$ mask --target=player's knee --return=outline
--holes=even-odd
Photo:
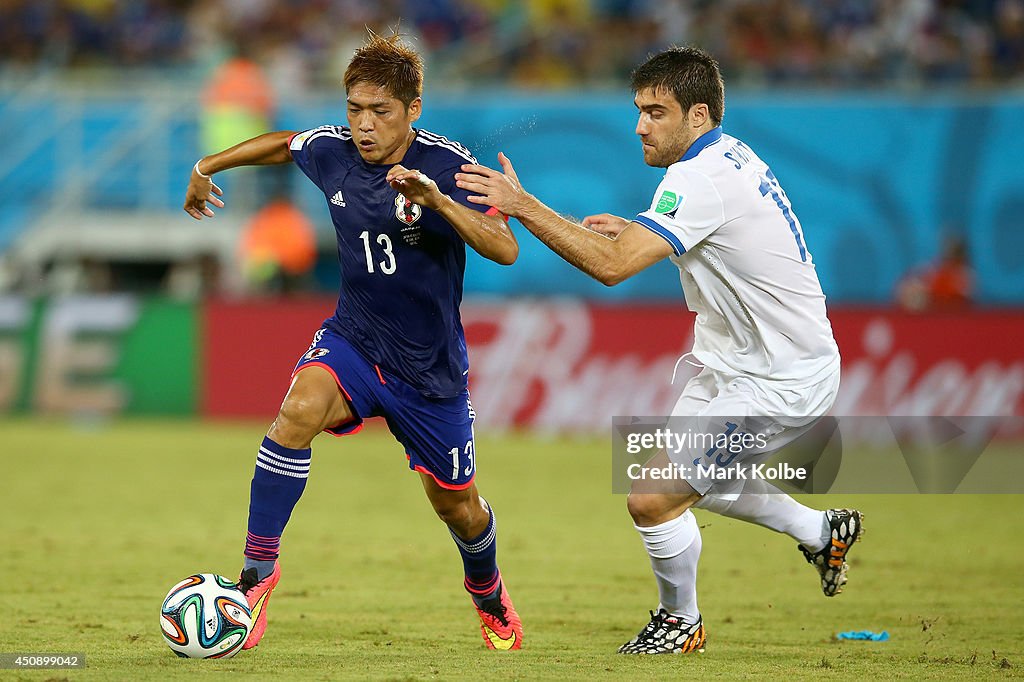
[[[284,447],[295,448],[303,448],[308,447],[313,438],[322,430],[325,408],[314,400],[300,399],[287,399],[282,406],[269,432],[270,438]]]
[[[435,504],[435,511],[438,517],[452,530],[461,537],[467,536],[477,521],[478,514],[474,514],[473,506],[468,499],[449,503],[441,502]]]
[[[663,522],[668,512],[662,495],[656,494],[643,494],[632,492],[627,496],[627,509],[635,524],[639,526],[652,526]]]

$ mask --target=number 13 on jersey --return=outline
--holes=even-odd
[[[389,236],[385,232],[377,235],[376,242],[386,259],[376,263],[382,273],[386,275],[392,275],[396,270],[397,266],[393,251],[392,243]],[[363,242],[367,269],[370,274],[375,272],[375,257],[371,248],[370,232],[365,230],[360,234],[360,238]]]

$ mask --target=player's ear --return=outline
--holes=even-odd
[[[420,116],[422,112],[422,99],[418,97],[411,102],[407,108],[407,112],[411,122],[415,122]]]
[[[695,128],[696,127],[701,127],[709,118],[709,109],[707,104],[703,103],[697,103],[690,107],[687,116]]]

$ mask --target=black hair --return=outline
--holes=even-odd
[[[671,92],[680,105],[684,114],[695,104],[702,103],[707,104],[710,117],[716,125],[720,124],[724,115],[724,85],[717,61],[709,54],[700,48],[689,46],[674,46],[653,56],[633,71],[631,78],[631,87],[634,93],[649,88],[656,90],[663,89]]]

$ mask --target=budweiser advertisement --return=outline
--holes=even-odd
[[[463,306],[463,320],[470,352],[472,396],[481,427],[534,429],[556,432],[592,432],[608,430],[615,415],[655,415],[667,413],[685,382],[699,370],[682,357],[692,344],[693,315],[681,304],[649,304],[593,305],[576,301],[513,301],[489,304],[472,302]],[[887,309],[834,309],[829,314],[843,359],[843,378],[835,415],[896,415],[995,416],[1024,415],[1024,356],[1019,339],[1024,338],[1024,314],[1007,311],[983,311],[955,314],[907,314]],[[203,314],[203,412],[212,417],[272,417],[286,390],[290,370],[334,305],[332,301],[313,300],[281,303],[210,302]]]

